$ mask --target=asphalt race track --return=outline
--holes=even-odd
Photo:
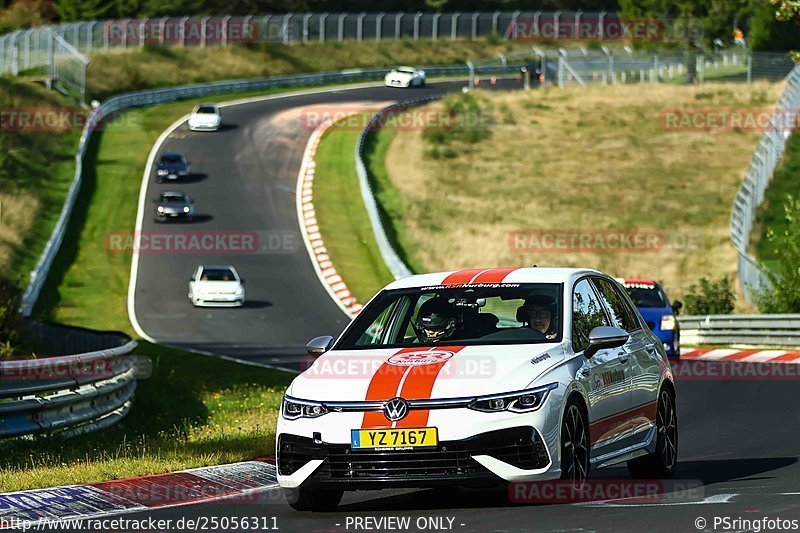
[[[359,518],[379,519],[383,517],[410,518],[410,531],[518,532],[529,531],[723,531],[722,524],[713,529],[714,517],[734,519],[760,520],[767,519],[800,520],[800,402],[797,379],[776,381],[758,380],[682,379],[678,377],[679,466],[671,485],[654,482],[658,492],[648,503],[618,502],[513,504],[504,490],[486,491],[447,489],[425,490],[393,490],[347,493],[339,511],[331,513],[294,512],[283,500],[279,490],[270,490],[249,501],[186,506],[126,515],[130,519],[154,518],[178,520],[189,517],[274,517],[281,531],[392,531],[390,527],[358,528],[352,520]],[[600,486],[621,482],[630,484],[626,468],[613,467],[593,471],[590,477]],[[452,528],[423,528],[416,525],[417,518],[444,517],[453,519]],[[695,528],[697,518],[706,519],[706,527]],[[699,361],[692,371],[695,375],[707,363]],[[651,487],[653,481],[639,481],[638,487]],[[752,526],[731,528],[726,530],[753,530]]]
[[[170,253],[155,245],[140,255],[135,296],[135,314],[144,333],[161,343],[236,357],[247,361],[296,369],[305,353],[305,344],[316,335],[337,335],[349,320],[319,283],[301,238],[295,205],[295,189],[302,156],[313,127],[303,117],[301,109],[320,104],[379,103],[416,98],[460,89],[466,82],[447,82],[406,90],[380,86],[274,99],[223,108],[223,130],[216,132],[191,132],[184,123],[167,138],[158,152],[175,151],[185,153],[191,164],[192,176],[187,180],[157,184],[154,175],[149,178],[142,232],[143,236],[185,231],[229,237],[253,235],[261,245],[256,253],[234,253],[223,249],[224,244],[202,253]],[[203,264],[233,264],[245,282],[246,304],[242,309],[194,308],[188,300],[188,282],[196,266]],[[190,224],[154,222],[154,200],[160,191],[183,190],[195,201],[195,221]],[[501,80],[496,87],[517,85],[512,80]]]
[[[763,525],[745,524],[734,520],[800,520],[800,378],[780,379],[746,376],[731,380],[718,374],[735,363],[715,363],[716,375],[708,375],[709,363],[698,361],[677,366],[680,465],[672,483],[658,486],[657,496],[645,501],[613,501],[582,503],[511,503],[506,490],[394,490],[348,493],[337,513],[297,513],[287,506],[278,490],[269,490],[247,501],[188,505],[125,515],[129,519],[166,519],[228,517],[274,517],[280,531],[700,531],[769,530]],[[296,368],[309,337],[338,333],[348,321],[317,280],[301,241],[294,252],[235,255],[141,254],[135,303],[137,318],[143,329],[158,342],[229,355],[253,362]],[[227,127],[219,133],[192,133],[182,126],[162,145],[162,151],[183,151],[191,160],[195,174],[189,183],[156,185],[152,179],[147,194],[150,201],[159,190],[180,189],[193,196],[199,220],[185,229],[223,231],[264,231],[298,233],[294,186],[310,129],[281,113],[300,107],[323,103],[383,102],[460,88],[464,83],[447,83],[407,92],[379,87],[268,100],[223,109]],[[233,263],[245,280],[249,304],[243,309],[194,309],[187,299],[188,280],[195,265]],[[625,466],[596,470],[590,476],[602,485],[628,481]],[[163,230],[152,221],[152,204],[148,204],[143,230]],[[424,519],[445,518],[438,528]],[[730,520],[715,525],[715,517]]]

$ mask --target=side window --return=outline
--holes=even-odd
[[[388,306],[380,313],[356,342],[356,346],[362,346],[382,344],[384,336],[387,331],[393,312],[397,304],[397,300]]]
[[[588,345],[588,336],[590,331],[595,327],[609,325],[601,304],[588,280],[584,279],[577,283],[574,289],[573,296],[573,326],[572,337],[573,347],[576,352],[584,350]]]
[[[596,278],[594,281],[605,304],[611,318],[612,325],[629,332],[638,329],[640,326],[633,311],[619,289],[612,283],[605,279]]]

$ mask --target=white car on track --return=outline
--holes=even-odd
[[[222,122],[222,118],[219,106],[212,104],[199,104],[193,110],[188,120],[189,129],[193,131],[216,131],[220,129]]]
[[[242,280],[233,266],[201,266],[197,267],[189,283],[188,297],[194,306],[215,307],[235,307],[242,306],[245,301],[244,280]]]
[[[556,480],[578,490],[583,487],[590,468],[626,461],[632,476],[671,477],[677,461],[677,422],[673,377],[662,344],[645,324],[623,288],[614,279],[595,270],[532,268],[481,269],[410,276],[387,285],[355,318],[337,340],[321,336],[309,342],[308,352],[318,358],[287,388],[278,422],[276,448],[278,479],[289,503],[296,509],[328,510],[337,507],[344,490],[483,484]]]
[[[426,78],[424,70],[412,67],[402,66],[391,70],[385,77],[385,86],[400,87],[406,88],[411,87],[419,87],[424,86],[426,82]]]

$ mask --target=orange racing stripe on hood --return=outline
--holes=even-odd
[[[366,397],[366,401],[384,401],[398,396],[409,400],[424,399],[430,399],[433,387],[438,375],[449,360],[437,363],[412,366],[397,366],[387,362],[383,363],[372,379]],[[428,420],[429,410],[412,410],[405,418],[393,424],[385,416],[383,412],[364,412],[361,429],[374,428],[411,427],[424,427]],[[430,348],[406,348],[393,355],[405,353],[441,351],[458,352],[465,346],[437,346]]]

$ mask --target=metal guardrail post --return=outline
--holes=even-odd
[[[458,13],[454,13],[451,18],[451,40],[456,40],[457,38],[458,20],[461,14],[459,11]]]
[[[477,39],[478,31],[477,27],[478,25],[478,18],[481,14],[476,12],[472,14],[471,24],[472,22],[472,29],[471,36],[472,40],[476,40]]]

